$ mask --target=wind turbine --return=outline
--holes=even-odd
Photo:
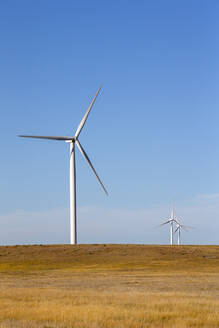
[[[171,211],[170,219],[169,219],[165,222],[160,225],[161,226],[168,224],[170,224],[170,245],[173,245],[173,225],[176,221],[174,215],[175,217],[174,212],[174,206]]]
[[[77,224],[76,201],[76,179],[75,158],[75,145],[76,145],[93,172],[103,189],[106,194],[108,195],[107,191],[100,179],[91,162],[88,156],[79,141],[79,136],[84,126],[93,105],[100,91],[101,87],[99,87],[87,110],[78,127],[74,136],[43,136],[23,135],[19,135],[19,137],[30,138],[44,139],[62,141],[69,143],[70,147],[70,244],[77,244]]]
[[[181,243],[180,236],[181,238],[181,229],[185,230],[183,231],[188,231],[188,228],[192,228],[187,226],[186,226],[180,223],[179,219],[177,217],[176,219],[176,231],[175,229],[174,233],[178,232],[178,239],[177,237],[178,241],[178,245],[182,244]]]

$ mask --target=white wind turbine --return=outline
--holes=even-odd
[[[75,135],[71,137],[67,136],[43,136],[23,135],[19,135],[19,137],[32,138],[43,139],[63,141],[69,143],[70,147],[70,244],[77,244],[77,225],[76,204],[76,181],[75,158],[75,144],[83,156],[92,170],[102,187],[106,194],[108,195],[107,191],[105,188],[86,153],[79,141],[79,136],[84,126],[91,109],[100,91],[101,87],[99,87],[85,114],[77,128]]]
[[[181,229],[185,230],[183,231],[188,231],[188,228],[192,228],[187,226],[186,226],[180,223],[179,219],[178,218],[174,219],[177,221],[175,221],[176,225],[176,231],[175,229],[174,233],[178,232],[178,239],[177,237],[178,241],[178,245],[182,244],[181,243],[181,238],[180,240],[181,236]]]
[[[170,245],[173,245],[173,224],[176,222],[174,212],[174,206],[171,211],[171,214],[170,219],[167,220],[167,221],[160,225],[161,226],[168,224],[170,224]]]

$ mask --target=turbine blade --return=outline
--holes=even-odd
[[[184,225],[184,227],[188,228],[189,229],[195,229],[195,227],[191,226]]]
[[[169,220],[159,225],[160,226],[166,225],[167,224],[171,222],[171,220]]]
[[[183,225],[181,225],[181,226],[183,230],[188,232],[189,228],[191,228],[191,227]]]
[[[41,136],[25,135],[18,135],[18,137],[29,138],[43,139],[52,140],[60,140],[64,141],[69,140],[74,140],[74,138],[73,137],[63,136]]]
[[[108,193],[106,189],[100,179],[92,164],[85,151],[77,139],[75,140],[77,141],[75,141],[79,150],[85,159],[95,175],[102,187],[106,194],[108,195]]]
[[[92,107],[100,91],[101,87],[99,87],[95,95],[88,108],[86,112],[79,125],[75,134],[75,138],[77,139],[86,121]]]

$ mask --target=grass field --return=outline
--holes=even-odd
[[[171,246],[121,245],[110,245],[56,245],[14,246],[0,247],[0,328],[18,327],[29,328],[68,328],[141,328],[148,327],[152,328],[171,327],[183,328],[188,327],[219,327],[219,246]]]

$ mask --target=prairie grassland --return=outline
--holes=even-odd
[[[55,245],[44,246],[37,245],[33,246],[16,246],[0,247],[0,328],[36,328],[124,328],[197,327],[219,327],[219,246],[179,246],[119,245]]]

